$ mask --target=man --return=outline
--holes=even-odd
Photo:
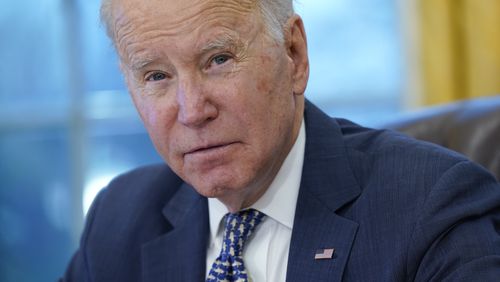
[[[167,164],[142,168],[118,177],[97,197],[89,214],[80,247],[69,266],[64,281],[334,281],[493,281],[500,277],[500,188],[491,175],[457,154],[389,132],[362,128],[347,121],[329,118],[304,98],[309,70],[306,37],[301,18],[293,12],[292,0],[110,0],[103,2],[102,16],[117,50],[131,96],[156,148]]]

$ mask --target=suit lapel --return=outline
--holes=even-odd
[[[360,193],[360,189],[351,170],[345,151],[341,133],[338,124],[322,113],[311,104],[306,103],[306,146],[303,172],[292,234],[287,271],[287,282],[312,281],[341,281],[344,269],[346,265],[357,230],[358,224],[337,214],[336,211],[355,199]],[[315,260],[316,251],[335,248],[333,257],[329,259]]]
[[[143,273],[144,282],[155,281],[166,281],[173,282],[177,281],[188,282],[203,281],[205,277],[205,273],[207,241],[207,237],[209,233],[207,200],[196,193],[193,188],[186,184],[184,184],[164,208],[163,213],[167,220],[173,227],[169,232],[144,245],[142,249]]]

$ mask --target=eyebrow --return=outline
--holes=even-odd
[[[203,45],[200,49],[201,53],[207,53],[213,50],[218,50],[230,48],[230,49],[234,49],[235,52],[239,53],[243,51],[245,46],[243,42],[238,36],[234,36],[228,33],[224,33],[217,36],[212,40]],[[155,62],[158,58],[155,56],[145,56],[145,57],[132,60],[130,64],[130,68],[134,71],[138,71]]]
[[[136,59],[138,60],[133,60],[130,65],[131,69],[135,71],[143,69],[143,68],[152,63],[156,60],[155,59],[151,57],[145,57],[147,58]]]
[[[212,40],[207,43],[201,48],[201,52],[204,53],[208,52],[212,50],[218,50],[228,48],[241,49],[244,45],[244,43],[238,38],[234,36],[227,33],[218,36],[213,40]]]

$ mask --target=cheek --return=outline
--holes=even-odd
[[[149,102],[149,103],[143,99],[136,97],[138,96],[133,96],[134,103],[137,110],[145,126],[148,130],[148,131],[153,128],[156,123],[157,125],[158,115],[158,109],[155,108],[154,103]]]
[[[146,89],[133,79],[130,73],[128,71],[126,74],[126,82],[129,90],[131,94],[131,97],[137,111],[138,112],[143,123],[150,134],[154,133],[156,125],[157,125],[161,115],[161,109],[160,105],[165,102],[161,101],[163,97],[152,91]]]
[[[175,110],[161,99],[134,99],[135,106],[156,148],[163,156],[167,152],[169,131],[176,119]]]
[[[258,92],[259,93],[266,93],[266,94],[270,92],[271,86],[271,82],[269,81],[270,80],[265,78],[257,82],[256,89]]]
[[[159,126],[160,124],[159,120],[161,119],[161,112],[153,106],[148,105],[141,110],[141,115],[144,122],[149,131],[154,131],[150,133],[153,133],[159,130]]]

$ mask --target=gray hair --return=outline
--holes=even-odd
[[[268,34],[271,38],[281,43],[284,41],[284,28],[287,21],[294,13],[293,4],[293,0],[253,0],[257,2],[257,6],[266,26]],[[100,13],[101,22],[104,26],[108,35],[113,42],[115,41],[115,30],[113,20],[113,0],[102,0],[101,4]]]
[[[260,13],[267,28],[267,31],[271,38],[281,43],[284,41],[284,28],[288,19],[294,14],[293,4],[293,0],[257,0]]]

